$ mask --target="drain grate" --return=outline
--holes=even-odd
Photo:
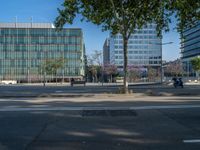
[[[92,116],[108,116],[112,117],[127,116],[137,116],[137,113],[133,110],[84,110],[82,111],[82,115],[83,117]]]

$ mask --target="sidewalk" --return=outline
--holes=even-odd
[[[87,81],[86,86],[119,86],[121,85],[122,87],[123,83],[104,83],[100,82],[96,83],[88,82]],[[137,82],[135,83],[129,83],[129,86],[144,85],[156,85],[161,83],[159,82]],[[20,84],[9,85],[12,86],[44,86],[44,84],[42,83],[18,83]],[[68,82],[64,82],[66,83],[46,83],[46,86],[70,86],[72,85]]]

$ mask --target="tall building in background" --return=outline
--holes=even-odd
[[[149,24],[144,27],[144,28],[135,30],[134,34],[131,35],[129,40],[128,43],[128,65],[132,65],[146,67],[150,66],[151,67],[156,68],[160,68],[161,67],[162,53],[162,40],[157,35],[156,29],[156,25],[154,24]],[[117,65],[118,69],[121,70],[123,69],[123,60],[124,62],[123,53],[123,40],[122,35],[118,34],[114,35],[110,34],[109,43],[109,49],[108,47],[110,54],[110,63],[113,64]]]
[[[85,74],[84,58],[85,52],[82,30],[78,28],[70,29],[65,28],[59,32],[55,29],[53,25],[49,23],[0,23],[0,80],[16,80],[19,82],[35,82],[42,81],[43,79],[41,67],[42,64],[46,63],[47,60],[55,60],[59,58],[63,58],[64,67],[58,70],[57,75],[57,79],[62,79],[69,80],[69,78],[82,78]],[[55,75],[47,75],[47,80],[55,80]]]
[[[195,75],[194,70],[193,72],[191,64],[190,62],[192,58],[196,57],[200,57],[200,20],[197,24],[192,27],[185,30],[182,35],[181,42],[181,52],[182,56],[181,57],[183,64],[184,69],[187,73],[189,76],[194,75]]]
[[[110,43],[109,38],[107,38],[104,43],[103,48],[103,64],[109,64],[110,62]]]

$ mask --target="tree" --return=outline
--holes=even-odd
[[[104,67],[104,72],[108,75],[110,75],[110,80],[112,83],[113,77],[113,75],[117,74],[117,66],[113,64],[105,64]]]
[[[169,62],[166,67],[165,72],[167,74],[173,76],[179,76],[183,74],[184,72],[181,60],[179,59],[173,62]]]
[[[92,61],[93,59],[93,64],[96,64],[100,66],[102,65],[102,52],[95,50],[93,54],[91,56]]]
[[[56,76],[56,85],[57,83],[57,74],[58,70],[64,67],[64,62],[65,62],[63,58],[59,58],[55,59],[48,59],[46,60],[42,63],[40,68],[42,72],[41,73],[43,74],[44,82],[44,87],[45,85],[46,79],[46,75],[52,75],[52,74]]]
[[[96,82],[100,80],[101,78],[102,73],[101,70],[102,69],[101,66],[95,65],[91,65],[87,66],[87,72],[88,78],[92,80],[92,82]]]
[[[151,1],[147,0],[107,0],[109,1],[101,0],[65,0],[62,6],[62,9],[58,9],[59,15],[55,21],[55,25],[59,30],[63,27],[66,22],[72,24],[77,14],[81,14],[83,18],[80,20],[86,20],[98,25],[102,25],[102,30],[110,30],[114,34],[119,33],[123,36],[124,72],[124,93],[128,93],[127,76],[127,46],[129,37],[133,33],[136,28],[140,29],[141,28],[148,23],[156,23],[157,27],[158,35],[161,35],[162,30],[169,31],[169,24],[171,21],[170,17],[174,14],[178,21],[177,28],[181,31],[187,26],[191,25],[191,23],[195,23],[200,18],[200,14],[199,7],[200,9],[200,4],[199,0],[155,0]]]
[[[130,65],[128,67],[128,73],[129,81],[131,81],[132,82],[137,80],[141,75],[142,71],[140,66]]]
[[[92,77],[92,82],[96,82],[97,80],[97,65],[90,65],[89,67],[88,65],[88,70]]]
[[[64,60],[61,56],[61,58],[58,58],[53,61],[51,65],[52,71],[55,76],[56,76],[56,85],[57,83],[57,76],[58,70],[64,67]]]
[[[149,79],[150,82],[151,80],[152,82],[153,78],[154,80],[157,75],[157,70],[151,67],[148,67],[147,74],[147,75]]]
[[[94,53],[90,54],[92,55],[87,56],[87,62],[88,66],[87,68],[87,72],[92,75],[92,81],[95,82],[93,81],[98,81],[100,78],[103,79],[103,68],[102,57],[102,53],[99,51],[95,50]]]
[[[198,80],[199,80],[200,66],[200,57],[196,57],[191,60],[192,67],[194,71],[198,72]]]
[[[95,50],[93,54],[91,56],[94,64],[97,65],[96,67],[98,79],[100,80],[101,78],[102,82],[102,86],[103,84],[103,64],[102,60],[103,62],[102,57],[102,52],[97,50]]]

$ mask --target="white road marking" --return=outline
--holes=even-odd
[[[35,107],[20,107],[8,106],[2,107],[0,108],[0,112],[13,111],[73,111],[90,110],[147,110],[164,109],[187,109],[196,108],[200,108],[200,105],[173,105],[155,106],[143,106],[125,107],[114,107],[116,106],[110,107],[103,107],[105,106],[97,107],[75,107],[77,106],[61,107],[48,106],[43,105],[45,106]]]
[[[200,143],[200,139],[192,139],[190,140],[183,140],[184,143]]]
[[[55,91],[55,93],[62,93],[64,91]]]

